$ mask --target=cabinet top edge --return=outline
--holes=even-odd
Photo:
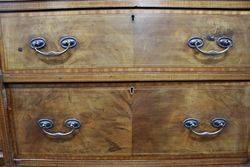
[[[146,0],[108,0],[110,1],[104,0],[67,0],[69,1],[61,0],[56,1],[54,0],[50,1],[42,0],[37,1],[29,0],[0,0],[0,12],[9,11],[13,11],[48,10],[80,9],[97,8],[153,8],[182,8],[205,9],[245,9],[250,9],[250,1],[246,0],[156,0],[152,1]]]

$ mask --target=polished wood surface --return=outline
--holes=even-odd
[[[0,0],[0,136],[2,136],[2,148],[5,167],[23,166],[62,167],[164,167],[170,166],[187,167],[203,166],[220,167],[250,167],[250,130],[249,126],[250,112],[250,60],[249,56],[250,0],[92,0],[54,0],[50,1],[16,0]],[[40,36],[46,38],[47,44],[41,51],[58,51],[62,50],[59,44],[60,36],[71,35],[77,38],[78,45],[63,55],[53,58],[44,58],[29,47],[29,41],[34,37]],[[216,39],[221,36],[229,36],[235,43],[226,54],[210,57],[201,54],[187,46],[187,40],[194,35],[204,38],[203,50],[221,50],[212,39]],[[42,118],[49,118],[55,122],[51,132],[69,132],[64,124],[65,120],[72,117],[81,121],[82,125],[71,138],[64,139],[53,139],[44,134],[38,126],[37,121]],[[197,118],[201,124],[194,130],[212,132],[218,130],[210,125],[211,118],[224,117],[229,123],[218,136],[208,138],[198,137],[182,125],[185,118]],[[1,159],[2,154],[0,150],[0,166],[3,166]]]
[[[9,127],[10,120],[8,115],[8,111],[7,103],[8,103],[7,99],[7,95],[5,87],[5,85],[3,82],[2,72],[1,74],[0,72],[0,90],[1,94],[0,103],[0,128],[2,129],[0,129],[2,137],[2,146],[3,152],[4,158],[3,156],[4,164],[7,167],[12,167],[14,166],[13,155],[12,145],[10,141],[11,141],[10,126]]]
[[[61,69],[72,70],[72,68],[90,68],[113,67],[124,67],[131,66],[133,61],[133,42],[131,18],[129,14],[119,14],[115,15],[111,13],[106,14],[101,11],[100,12],[104,14],[98,14],[98,11],[83,12],[83,15],[69,12],[53,13],[34,13],[19,17],[5,17],[1,19],[3,27],[3,41],[5,57],[5,66],[7,71],[26,70],[33,71],[47,69],[57,69],[57,71]],[[66,35],[73,36],[77,39],[78,43],[77,47],[72,49],[64,54],[53,59],[52,58],[46,59],[41,54],[36,54],[34,50],[29,47],[29,42],[32,38],[41,37],[47,39],[47,46],[44,50],[62,50],[58,43],[61,37]],[[23,53],[13,48],[19,47],[23,48]],[[13,34],[16,29],[21,31]],[[16,34],[21,34],[23,34],[21,38]],[[14,45],[12,40],[16,41]],[[14,27],[11,31],[10,27]]]
[[[71,85],[15,85],[11,86],[12,106],[13,124],[12,122],[13,135],[15,139],[15,158],[47,158],[60,157],[65,159],[65,156],[75,158],[85,156],[122,156],[131,155],[132,137],[131,109],[128,103],[131,97],[127,87],[97,87],[82,85]],[[70,118],[74,118],[80,121],[82,126],[73,137],[66,139],[52,139],[44,135],[38,126],[37,121],[43,118],[48,118],[53,120],[55,125],[51,131],[61,131],[66,132],[69,130],[64,125],[65,121]]]
[[[4,166],[3,158],[3,154],[1,150],[0,153],[0,165],[3,166]]]
[[[248,31],[249,27],[249,11],[215,11],[167,10],[88,10],[84,11],[36,13],[1,14],[2,34],[2,41],[3,45],[2,54],[2,58],[4,77],[4,81],[9,82],[42,81],[44,82],[49,81],[59,82],[66,81],[105,81],[156,80],[217,80],[221,79],[232,80],[243,80],[249,78],[250,73],[249,58],[248,54],[249,50],[248,43],[249,35]],[[234,45],[227,53],[217,57],[208,57],[190,48],[187,44],[187,40],[194,36],[200,36],[205,39],[212,35],[216,38],[223,36],[227,36],[233,39]],[[32,38],[40,36],[47,39],[47,47],[43,50],[60,50],[59,39],[65,35],[70,35],[77,38],[79,45],[63,55],[52,59],[44,59],[43,56],[36,54],[34,50],[29,47],[29,42]],[[205,40],[204,50],[222,50],[213,42]],[[135,15],[135,21],[131,20],[131,15]],[[204,24],[204,20],[211,20]]]
[[[150,86],[137,87],[136,92],[133,111],[133,153],[136,155],[148,155],[152,154],[156,156],[162,156],[166,155],[171,156],[181,156],[190,158],[195,157],[207,157],[220,156],[225,157],[233,155],[247,157],[247,147],[248,137],[246,133],[248,120],[246,116],[249,109],[250,87],[249,83],[238,85],[225,84],[220,85],[214,84],[181,84],[175,85],[170,83],[163,86],[156,85]],[[223,118],[228,121],[228,125],[221,134],[213,138],[204,138],[196,136],[183,126],[183,121],[188,118],[194,118],[200,120],[200,126],[196,129],[199,131],[205,131],[212,132],[218,130],[212,127],[210,123],[213,118]]]
[[[144,8],[149,7],[170,8],[205,8],[228,9],[250,9],[250,2],[247,0],[198,0],[200,1],[194,0],[138,0],[100,0],[96,1],[92,0],[81,0],[83,1],[78,0],[58,1],[26,1],[16,0],[19,2],[15,3],[12,2],[2,2],[0,6],[0,11],[18,11],[41,10],[45,10],[62,9],[66,10],[67,9],[76,9],[83,8],[81,9],[92,8],[104,8],[102,7],[109,8],[121,7],[128,8]]]
[[[145,160],[163,160],[177,158],[183,158],[184,159],[193,157],[200,158],[234,158],[235,162],[240,163],[247,160],[246,158],[248,154],[247,115],[249,108],[250,82],[234,83],[120,83],[72,84],[13,84],[8,86],[9,109],[11,124],[13,143],[15,152],[14,157],[17,162],[26,163],[30,161],[22,161],[22,159],[58,159],[65,160],[69,159],[80,160],[102,159]],[[68,118],[72,117],[80,120],[83,125],[77,134],[70,140],[61,140],[51,139],[44,135],[38,127],[36,123],[38,119],[45,118],[50,118],[54,120],[56,124],[53,129],[56,131],[66,131],[67,129],[63,126],[63,122]],[[219,136],[212,138],[206,138],[196,137],[190,134],[189,130],[183,127],[182,121],[189,117],[197,118],[201,121],[200,130],[214,131],[208,122],[213,118],[218,117],[222,117],[228,120],[229,124]],[[135,89],[135,93],[131,95],[129,89],[132,84]],[[218,163],[221,161],[214,161]]]

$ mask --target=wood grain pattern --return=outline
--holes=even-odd
[[[5,75],[4,78],[6,82],[41,81],[58,81],[61,77],[60,81],[118,81],[133,80],[133,75],[136,75],[137,80],[197,80],[220,79],[235,80],[249,79],[249,61],[247,41],[249,38],[249,11],[214,11],[166,10],[96,10],[90,10],[86,11],[58,12],[42,13],[2,14],[1,17],[4,47],[1,52],[4,57],[2,61]],[[66,34],[76,36],[79,41],[79,46],[73,49],[66,55],[67,59],[61,57],[57,61],[61,62],[63,59],[63,64],[56,64],[56,61],[42,61],[28,45],[28,41],[33,37],[42,36],[48,39],[48,47],[44,50],[59,50],[60,48],[57,43],[61,36]],[[214,58],[209,58],[200,54],[187,46],[187,40],[193,36],[200,36],[205,38],[209,35],[213,35],[217,37],[225,35],[233,38],[235,45],[228,53],[222,56]],[[212,49],[221,50],[212,42],[205,41],[204,49]],[[132,14],[136,15],[136,19],[133,23],[130,18]],[[18,52],[18,48],[23,48],[22,52]],[[210,20],[204,24],[203,19]]]
[[[11,141],[10,130],[9,122],[10,123],[9,117],[7,109],[7,95],[6,91],[5,86],[2,79],[2,73],[0,73],[0,90],[1,94],[0,99],[0,124],[2,139],[3,139],[2,142],[3,155],[4,155],[3,159],[4,163],[5,166],[10,167],[14,166],[12,145]]]
[[[4,50],[6,54],[5,60],[6,70],[59,69],[81,68],[102,67],[125,67],[131,64],[133,51],[132,47],[133,43],[132,36],[132,26],[129,14],[121,14],[115,15],[111,14],[81,15],[76,14],[71,15],[70,12],[62,12],[61,14],[57,15],[52,14],[52,16],[42,16],[39,14],[34,13],[30,16],[26,15],[23,17],[16,17],[4,18],[1,20],[3,27],[3,34]],[[32,38],[39,37],[44,37],[47,41],[47,46],[45,50],[62,50],[58,43],[61,37],[66,35],[76,37],[78,44],[76,48],[70,50],[70,52],[51,60],[45,59],[40,55],[35,53],[35,51],[29,47],[29,42]],[[12,34],[16,28],[20,31],[15,34]],[[15,49],[20,48],[23,48],[22,53]],[[22,34],[22,38],[17,34]],[[16,41],[13,46],[13,40]],[[12,31],[10,27],[13,27]]]
[[[13,85],[11,89],[13,100],[12,112],[13,116],[13,136],[15,140],[16,149],[15,154],[15,158],[34,158],[38,157],[49,158],[58,158],[65,159],[65,157],[72,157],[76,158],[87,156],[111,156],[122,156],[131,155],[132,139],[131,109],[129,107],[130,96],[128,90],[123,87],[116,87],[110,88],[81,85],[71,85],[66,85]],[[82,126],[74,137],[68,140],[58,140],[49,138],[43,134],[38,127],[36,122],[42,118],[49,118],[55,121],[55,126],[52,131],[68,131],[64,126],[64,120],[71,118],[77,118],[82,124]]]
[[[14,139],[15,153],[15,159],[28,159],[32,158],[53,159],[61,159],[66,157],[77,160],[82,159],[91,160],[91,159],[152,160],[163,160],[177,158],[189,158],[193,157],[200,158],[246,158],[248,157],[247,113],[249,109],[250,82],[244,82],[242,83],[140,83],[133,84],[136,88],[135,95],[129,95],[129,84],[126,83],[94,84],[14,84],[9,86],[10,98],[11,98],[10,111],[12,122],[12,138]],[[55,131],[66,130],[62,125],[65,120],[73,116],[83,122],[83,126],[73,139],[68,141],[59,141],[50,139],[44,136],[36,125],[36,121],[41,118],[51,118],[56,122]],[[214,130],[209,124],[210,120],[215,117],[223,117],[229,121],[229,125],[221,135],[215,138],[209,139],[197,138],[191,135],[189,131],[183,127],[182,122],[186,117],[193,117],[201,120],[200,129],[204,129],[210,131]]]
[[[246,134],[247,130],[247,114],[250,108],[250,87],[249,83],[239,86],[240,85],[192,84],[181,84],[175,85],[170,83],[163,86],[143,86],[141,87],[137,86],[135,98],[133,105],[133,155],[141,155],[170,156],[178,156],[190,158],[195,157],[219,157],[236,156],[247,157],[248,134]],[[210,121],[214,118],[225,118],[229,123],[222,134],[216,137],[208,139],[195,136],[190,131],[183,127],[183,121],[187,118],[197,118],[201,123],[197,129],[203,131],[215,131],[216,129],[210,126]]]
[[[205,12],[202,14],[190,13],[192,14],[165,14],[160,11],[156,13],[152,13],[136,14],[135,29],[134,35],[135,45],[134,44],[135,66],[138,67],[190,67],[195,69],[198,67],[222,67],[226,68],[230,67],[234,68],[243,67],[250,68],[250,60],[248,56],[249,51],[247,44],[243,44],[250,38],[248,31],[250,28],[250,17],[242,15],[218,15]],[[193,36],[203,37],[205,43],[202,49],[205,50],[224,50],[217,46],[216,42],[206,40],[210,35],[217,39],[222,36],[226,36],[232,38],[235,45],[226,55],[210,58],[194,50],[187,46],[187,40]],[[208,71],[212,71],[212,69],[208,69]],[[207,19],[206,23],[203,22]]]
[[[110,8],[120,7],[141,8],[149,7],[172,8],[206,8],[229,9],[246,9],[250,8],[250,2],[247,0],[198,0],[200,1],[194,0],[153,0],[155,1],[149,0],[108,0],[110,1],[102,0],[95,1],[91,0],[86,0],[82,1],[78,0],[62,1],[44,1],[46,2],[38,1],[28,1],[20,3],[20,1],[17,3],[13,3],[14,0],[11,2],[2,2],[0,6],[0,11],[16,11],[35,10],[39,10],[68,9],[91,8],[101,8],[105,7]]]
[[[250,32],[250,1],[246,0],[107,0],[62,0],[56,1],[0,0],[0,109],[0,144],[2,139],[5,167],[22,166],[59,166],[66,167],[71,166],[104,167],[160,167],[175,166],[179,167],[208,166],[216,166],[245,167],[249,166],[250,150],[250,130],[249,126],[250,116],[250,50],[249,46]],[[187,40],[193,36],[209,37],[231,36],[235,44],[226,55],[212,58],[205,57],[187,46]],[[31,38],[38,36],[46,37],[47,45],[43,51],[54,50],[58,51],[62,49],[59,45],[59,38],[65,35],[72,35],[78,39],[79,45],[62,56],[49,60],[43,58],[30,49],[28,43]],[[65,120],[73,117],[81,121],[82,126],[72,139],[57,140],[46,137],[37,126],[37,120],[41,118],[50,118],[56,123],[52,130],[64,132],[69,131],[64,125]],[[210,124],[211,118],[222,117],[228,120],[229,124],[219,136],[208,139],[197,137],[183,127],[182,121],[189,117],[197,118],[202,122],[197,129],[207,131],[214,131]],[[204,50],[221,50],[214,42],[205,40]],[[0,146],[0,166],[3,166],[2,155]],[[132,85],[135,90],[133,95],[129,91]],[[131,15],[135,15],[135,21],[131,20]]]

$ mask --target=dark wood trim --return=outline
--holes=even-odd
[[[104,167],[102,166],[109,167],[135,167],[133,166],[140,167],[150,167],[154,166],[161,167],[172,166],[173,164],[177,167],[189,166],[189,167],[197,165],[209,165],[214,166],[214,165],[218,166],[223,164],[223,166],[227,165],[234,166],[242,166],[240,167],[248,166],[246,158],[214,158],[210,159],[196,159],[166,160],[159,160],[155,161],[149,160],[99,160],[88,160],[82,161],[76,160],[72,161],[68,160],[60,161],[62,160],[51,160],[45,159],[41,160],[37,159],[15,159],[16,164],[22,166],[57,166],[66,167],[70,166],[79,167],[85,166],[90,167]]]
[[[3,154],[1,150],[0,153],[0,166],[3,166],[4,165],[3,158]]]
[[[3,139],[2,141],[3,151],[4,157],[3,157],[5,165],[8,166],[12,167],[14,162],[13,161],[13,156],[12,154],[10,140],[11,140],[9,132],[10,128],[9,127],[9,122],[10,122],[8,118],[7,109],[7,96],[3,81],[2,77],[2,73],[0,76],[0,90],[1,94],[0,99],[0,124],[2,139]]]

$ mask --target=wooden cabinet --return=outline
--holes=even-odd
[[[250,151],[249,139],[250,133],[248,124],[250,116],[250,59],[249,55],[250,1],[224,0],[217,1],[205,0],[198,1],[132,0],[124,1],[116,0],[106,1],[102,0],[36,1],[0,1],[0,91],[0,125],[3,147],[4,162],[6,167],[21,166],[54,166],[95,167],[99,166],[112,167],[146,167],[222,165],[248,166]]]

